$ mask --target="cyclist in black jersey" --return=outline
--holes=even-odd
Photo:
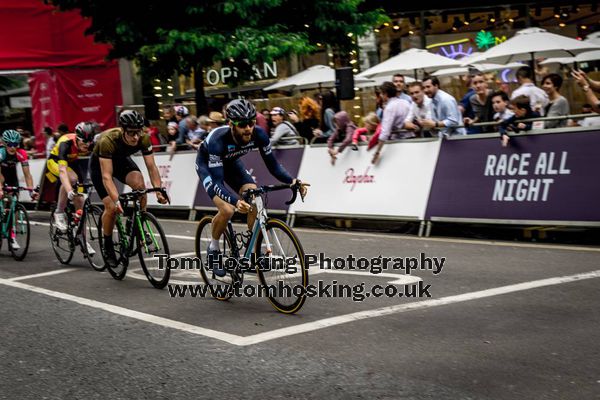
[[[220,254],[219,239],[225,230],[228,222],[234,214],[236,208],[243,213],[248,213],[248,228],[252,228],[257,212],[246,202],[237,196],[246,190],[258,187],[250,174],[239,159],[253,149],[258,148],[263,160],[271,174],[282,182],[292,184],[297,182],[301,183],[300,191],[303,198],[309,185],[291,177],[287,171],[279,164],[273,155],[268,135],[261,128],[256,126],[256,110],[253,104],[246,100],[233,100],[227,105],[226,114],[228,125],[213,129],[198,150],[196,162],[196,170],[205,189],[219,210],[212,221],[213,230],[211,242],[208,249],[208,255],[214,259]],[[225,276],[225,270],[216,266],[214,273],[219,276]],[[224,182],[233,189],[233,193],[226,188]]]
[[[155,162],[150,137],[143,131],[144,119],[136,110],[123,110],[119,116],[119,127],[104,131],[97,140],[90,161],[90,176],[96,190],[104,205],[104,211],[102,217],[104,259],[109,267],[113,268],[118,265],[113,243],[112,235],[117,213],[123,213],[123,209],[119,201],[119,194],[113,180],[115,178],[135,190],[145,189],[144,178],[139,168],[130,156],[140,150],[153,187],[161,187],[161,177]],[[168,200],[158,191],[156,194],[157,200],[160,204],[166,204]],[[144,210],[146,206],[146,197],[141,198],[141,205]]]

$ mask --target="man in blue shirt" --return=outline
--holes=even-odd
[[[289,174],[277,161],[273,155],[269,138],[266,132],[256,125],[256,110],[253,104],[246,100],[233,100],[227,105],[226,116],[229,124],[212,130],[198,150],[196,161],[196,171],[207,193],[219,210],[212,221],[212,239],[206,255],[216,261],[220,253],[219,241],[236,209],[243,213],[248,213],[248,226],[251,230],[256,218],[256,209],[238,196],[247,190],[257,188],[254,179],[246,169],[240,158],[254,149],[258,148],[261,156],[270,173],[280,181],[289,184],[299,184],[302,197],[306,194],[308,184],[302,183],[297,179],[292,178]],[[215,265],[213,270],[216,275],[222,277],[226,272],[222,265]],[[233,194],[225,187],[225,183],[234,190]]]
[[[410,104],[412,103],[412,99],[409,95],[405,93],[405,86],[406,88],[404,75],[400,74],[395,74],[393,77],[393,81],[392,81],[396,88],[397,92],[397,97],[406,101]]]
[[[426,129],[437,129],[440,137],[454,135],[466,135],[465,127],[458,127],[463,125],[463,119],[455,98],[439,88],[439,81],[437,77],[433,76],[424,79],[423,84],[425,94],[432,99],[433,116],[433,120],[422,120],[421,125]]]

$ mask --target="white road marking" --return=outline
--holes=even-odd
[[[379,308],[379,309],[357,312],[303,324],[296,325],[271,331],[245,337],[239,345],[251,345],[288,336],[304,333],[360,320],[384,316],[393,314],[451,304],[527,290],[548,286],[595,278],[600,278],[600,270],[568,276],[550,278],[510,285],[435,299]]]
[[[80,269],[74,268],[64,268],[66,269],[61,269],[40,273],[16,277],[7,279],[7,280],[14,281],[18,281],[36,278],[40,277],[49,276],[65,273],[67,272],[71,272],[79,270]]]
[[[420,277],[412,275],[405,275],[389,273],[384,273],[372,274],[364,272],[354,271],[340,270],[336,270],[320,269],[320,273],[333,274],[357,275],[361,275],[367,277],[372,277],[393,278],[393,280],[386,282],[390,284],[401,285],[408,285],[412,284],[417,283],[422,280]],[[314,275],[314,271],[309,274]]]
[[[219,340],[236,345],[241,345],[239,344],[243,337],[210,329],[204,328],[181,322],[117,306],[64,293],[29,285],[24,283],[11,281],[6,279],[0,279],[0,284],[22,289],[41,294],[73,302],[94,308],[157,325]]]
[[[568,276],[550,278],[510,285],[435,299],[415,302],[353,313],[292,326],[245,337],[205,328],[117,306],[64,293],[50,290],[6,279],[0,279],[0,284],[25,290],[69,301],[149,323],[219,340],[239,346],[247,346],[285,337],[317,330],[356,321],[410,311],[429,308],[506,294],[538,288],[600,277],[600,270]]]
[[[166,234],[165,236],[168,238],[178,239],[187,240],[195,240],[195,237],[191,236],[174,235]],[[50,226],[50,223],[44,222],[34,221],[30,221],[30,224],[36,226]]]
[[[195,252],[185,252],[183,253],[173,254],[169,255],[169,258],[172,258],[185,257],[193,255],[195,256]],[[148,257],[143,259],[145,260],[143,261],[158,261],[158,258],[152,257]],[[135,259],[135,260],[132,259],[131,261],[139,261],[139,259]]]
[[[575,251],[600,252],[600,247],[591,247],[564,245],[540,244],[532,243],[507,242],[486,240],[464,239],[445,238],[429,237],[430,238],[406,235],[395,235],[375,233],[335,231],[329,230],[320,230],[308,228],[294,228],[294,231],[307,233],[311,233],[325,235],[339,235],[365,237],[405,240],[424,241],[478,245],[540,249]],[[195,236],[175,235],[166,234],[167,238],[186,240],[195,240]],[[166,220],[162,219],[160,221],[176,223],[198,223],[193,221]],[[30,221],[31,225],[36,225],[49,226],[49,223]]]

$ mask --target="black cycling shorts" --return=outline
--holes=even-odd
[[[124,184],[126,184],[126,177],[129,173],[134,171],[141,172],[138,166],[130,157],[123,158],[125,159],[112,160],[113,166],[113,178],[115,178]],[[96,191],[101,199],[103,199],[108,196],[108,194],[105,188],[102,180],[102,176],[99,158],[95,155],[92,155],[90,162],[90,176]]]

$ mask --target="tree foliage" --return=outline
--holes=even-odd
[[[169,78],[176,70],[187,75],[194,69],[220,62],[238,67],[242,71],[249,70],[251,65],[264,61],[269,62],[293,53],[302,54],[317,50],[317,44],[328,44],[341,51],[355,48],[352,39],[387,20],[382,10],[369,5],[365,0],[220,0],[176,0],[166,1],[148,0],[136,4],[113,0],[50,0],[51,4],[64,11],[78,9],[83,17],[91,18],[91,26],[86,33],[94,35],[96,41],[112,44],[111,58],[137,59],[145,69],[155,76]]]

